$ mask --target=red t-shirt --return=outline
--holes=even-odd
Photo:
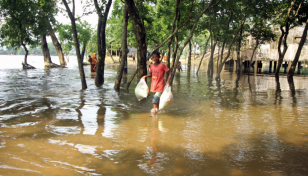
[[[150,71],[152,74],[151,90],[149,91],[154,92],[163,92],[165,84],[164,82],[164,78],[165,72],[169,71],[169,69],[165,64],[161,62],[156,66],[153,64],[151,64],[150,69]]]

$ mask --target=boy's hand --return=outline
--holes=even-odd
[[[146,77],[147,76],[143,76],[142,78],[141,76],[141,79],[145,79]]]

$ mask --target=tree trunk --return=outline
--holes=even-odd
[[[121,81],[123,73],[124,68],[127,60],[127,55],[128,51],[127,46],[127,34],[128,18],[129,18],[128,13],[128,7],[125,2],[125,6],[123,16],[122,34],[122,43],[121,47],[122,56],[120,64],[118,68],[117,74],[114,87],[117,91],[120,87]]]
[[[179,61],[181,55],[183,51],[183,50],[188,43],[191,39],[192,38],[194,29],[195,29],[197,24],[199,20],[202,16],[209,8],[211,5],[212,7],[213,0],[211,0],[206,8],[196,17],[193,25],[191,29],[188,37],[184,43],[180,51],[177,56],[177,58],[174,65],[177,65]],[[172,74],[169,81],[170,83],[170,85],[172,85],[174,77],[176,71],[176,67],[174,67],[172,71]]]
[[[280,28],[282,32],[281,37],[280,35],[278,46],[278,50],[279,58],[277,64],[275,75],[277,78],[279,75],[279,71],[281,67],[284,57],[285,54],[288,48],[286,41],[287,37],[287,35],[282,28],[282,25]],[[283,46],[284,44],[283,51],[281,51],[281,43],[283,40]]]
[[[209,37],[205,45],[204,49],[204,53],[199,63],[198,69],[197,70],[196,75],[198,75],[199,70],[204,57],[207,52],[207,46],[210,39],[210,37]]]
[[[220,57],[220,49],[219,44],[217,45],[218,51],[217,60],[217,64],[216,69],[218,70],[219,63]]]
[[[306,40],[307,36],[308,25],[308,21],[307,19],[306,23],[301,39],[299,44],[298,49],[297,51],[294,59],[288,73],[288,78],[289,80],[292,76],[293,77],[295,70],[297,64],[301,53],[301,51]]]
[[[64,57],[62,50],[61,44],[59,42],[50,23],[51,22],[48,22],[49,28],[49,34],[52,40],[53,44],[54,45],[58,55],[60,63],[61,66],[65,66],[67,65],[65,60]]]
[[[83,45],[81,54],[82,64],[84,60],[84,57],[86,49],[86,42],[84,42]]]
[[[50,67],[50,66],[52,62],[51,63],[51,59],[50,55],[49,50],[46,39],[46,35],[41,35],[41,47],[44,58],[44,66],[46,66]]]
[[[174,40],[174,49],[172,55],[172,63],[171,70],[175,67],[177,66],[173,64],[175,64],[175,62],[178,48],[178,36],[176,33]]]
[[[213,64],[214,54],[217,43],[217,41],[216,39],[214,43],[213,44],[213,39],[211,36],[211,53],[209,62],[208,67],[207,73],[209,78],[212,78],[213,76],[213,66],[214,68]],[[212,37],[212,32],[211,35]]]
[[[227,38],[225,38],[223,42],[221,51],[220,60],[219,64],[222,63],[223,59],[223,55],[225,46],[226,44]],[[219,57],[218,56],[218,58],[219,58]],[[218,70],[218,67],[217,68]]]
[[[170,67],[170,57],[171,53],[170,55],[171,51],[171,45],[173,38],[171,38],[167,45],[167,52],[166,65],[169,69]]]
[[[191,67],[191,55],[192,51],[191,47],[192,43],[191,45],[191,39],[189,42],[188,56],[187,71],[187,73],[188,77],[190,75]]]
[[[23,46],[25,51],[24,64],[28,65],[27,61],[28,51],[28,50],[25,44],[23,42],[22,45]]]
[[[282,33],[279,39],[278,48],[279,60],[278,58],[277,68],[275,74],[276,77],[280,76],[279,75],[279,71],[281,67],[285,54],[288,48],[287,42],[287,38],[289,31],[290,23],[289,25],[290,14],[294,4],[294,1],[291,1],[291,5],[288,10],[288,14],[286,20],[286,22],[284,26],[286,30],[285,32],[282,25],[281,27],[280,25],[280,29]],[[281,51],[281,42],[283,42],[283,51]]]
[[[102,12],[97,1],[98,0],[94,0],[96,11],[98,15],[97,37],[98,53],[98,60],[96,68],[96,73],[95,84],[98,88],[99,87],[104,83],[104,71],[106,52],[106,37],[105,32],[107,20],[108,15],[112,0],[108,0],[104,14]]]
[[[256,40],[256,45],[252,53],[252,55],[250,61],[250,67],[252,67],[252,62],[254,54],[259,44],[259,39]],[[257,65],[256,64],[256,66],[257,66]]]
[[[176,27],[175,31],[166,38],[162,43],[157,46],[155,46],[154,50],[156,50],[163,46],[166,42],[168,42],[171,38],[172,37],[178,32],[178,30],[185,26],[191,19],[192,18],[191,13],[192,15],[192,10],[189,16],[186,20],[186,21],[182,23],[179,27]],[[129,80],[126,85],[125,89],[128,90],[130,85],[132,81],[136,75],[138,71],[138,67],[133,74],[131,76]],[[205,12],[203,11],[200,13],[202,14]],[[150,56],[147,59],[147,60],[152,57]],[[212,4],[212,1],[211,2]]]
[[[113,61],[113,63],[115,63],[115,59],[114,61],[112,54],[113,56],[112,51],[112,47],[109,54],[111,58]]]
[[[172,32],[170,33],[173,33],[175,28],[176,21],[178,17],[178,7],[180,0],[175,0],[175,13],[173,22],[172,27]],[[170,57],[171,53],[170,55],[171,51],[170,49],[173,39],[173,38],[172,36],[168,43],[167,48],[167,59],[166,64],[169,69],[170,67]]]
[[[237,37],[244,24],[246,20],[246,16],[245,16],[239,28],[234,35],[233,39],[229,45],[228,51],[227,55],[222,62],[221,62],[217,71],[217,74],[215,79],[218,80],[220,79],[220,74],[222,70],[224,64],[229,57],[230,55],[231,48]]]
[[[82,88],[83,89],[87,89],[87,86],[84,72],[82,60],[80,52],[80,48],[77,31],[76,29],[75,16],[74,17],[75,11],[75,1],[73,0],[73,11],[72,13],[68,5],[66,0],[62,0],[62,1],[64,4],[69,17],[71,21],[73,35],[75,48],[76,49],[76,53],[78,62],[79,71],[81,80]]]
[[[238,75],[241,71],[242,65],[242,59],[240,55],[241,53],[240,54],[241,47],[242,33],[243,29],[242,31],[242,26],[240,30],[240,35],[238,40],[237,55],[237,62],[236,62],[237,64],[236,71]]]
[[[126,1],[128,7],[128,11],[129,15],[132,20],[134,28],[134,31],[137,43],[137,48],[138,62],[137,60],[138,66],[137,64],[138,69],[137,80],[139,80],[142,76],[147,75],[146,58],[147,49],[146,40],[146,32],[138,12],[138,10],[133,0],[125,0],[125,3]]]
[[[171,49],[171,45],[173,38],[173,36],[168,43],[167,46],[167,52],[166,65],[169,69],[170,67],[170,61]]]
[[[196,60],[196,43],[193,44],[194,48],[194,58],[193,56],[194,59],[192,60]]]

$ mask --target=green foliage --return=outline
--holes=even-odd
[[[175,0],[138,0],[136,5],[141,19],[144,25],[146,31],[147,43],[149,50],[153,49],[155,44],[158,44],[164,41],[171,33],[172,25],[174,17],[175,7]],[[108,46],[111,41],[117,44],[121,44],[123,15],[124,9],[124,5],[121,0],[115,0],[113,3],[113,10],[111,16],[108,20],[108,26],[106,30],[107,41],[106,42]],[[183,23],[189,16],[192,8],[192,4],[190,0],[182,0],[179,7],[180,15],[180,20],[176,22],[178,25]],[[135,47],[137,46],[134,32],[132,23],[129,18],[128,27],[128,38],[127,36],[128,45]],[[190,22],[186,28],[180,31],[178,37],[181,42],[185,37],[186,32],[190,27]],[[119,49],[121,45],[112,45],[113,49]],[[194,8],[198,7],[200,8],[204,7],[204,3],[202,1],[202,6],[195,5]],[[168,46],[164,45],[161,49],[166,50]],[[194,15],[199,11],[197,10],[192,14]],[[201,5],[201,2],[197,4]]]
[[[26,45],[37,46],[39,43],[39,36],[42,34],[47,34],[48,27],[47,27],[46,23],[50,21],[53,23],[55,23],[54,15],[57,13],[56,2],[55,0],[42,0],[38,1],[30,0],[17,1],[7,0],[0,0],[0,17],[4,19],[4,23],[2,23],[1,28],[0,42],[1,46],[5,46],[17,49],[22,45]]]
[[[87,42],[86,52],[91,55],[93,53],[98,53],[97,50],[98,49],[97,46],[97,30],[93,30],[95,29],[91,30],[91,36],[92,36],[88,43]]]
[[[10,48],[18,49],[22,44],[29,45],[37,45],[39,41],[38,36],[39,34],[37,33],[38,29],[38,19],[34,17],[38,15],[37,10],[39,4],[33,1],[22,1],[0,0],[0,16],[5,20],[1,27],[0,42],[1,46],[12,47]]]
[[[267,41],[275,41],[277,36],[273,33],[272,26],[267,24],[267,22],[274,18],[274,9],[273,3],[262,0],[263,1],[258,1],[254,9],[254,11],[253,18],[249,21],[250,23],[250,27],[249,32],[254,39],[258,42],[257,45],[259,44],[263,44]]]
[[[64,53],[68,54],[73,49],[74,45],[73,35],[72,31],[72,27],[69,25],[62,25],[58,28],[59,38],[60,42]],[[83,45],[87,45],[88,41],[91,41],[91,34],[93,34],[93,28],[90,27],[92,26],[85,21],[82,22],[80,20],[77,24],[76,22],[76,27],[78,35],[78,39],[81,45],[81,48]],[[92,40],[94,40],[97,38],[92,37]]]

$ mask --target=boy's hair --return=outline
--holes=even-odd
[[[159,57],[161,53],[158,51],[156,50],[152,52],[152,56],[153,54],[157,54]]]

